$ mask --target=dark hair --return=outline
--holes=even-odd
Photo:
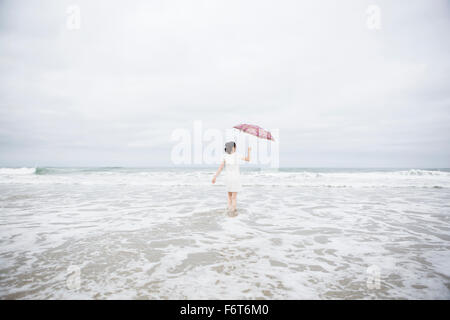
[[[228,151],[230,152],[227,151],[227,147],[231,147],[231,143],[232,143],[234,148],[236,148],[236,143],[233,141],[229,141],[231,142],[227,142],[225,145],[224,151],[228,153],[232,153],[231,152],[231,150]]]

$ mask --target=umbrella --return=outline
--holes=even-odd
[[[256,125],[246,124],[240,124],[233,127],[234,128],[235,128],[246,133],[253,135],[259,138],[275,141],[275,140],[270,132]]]

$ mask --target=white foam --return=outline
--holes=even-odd
[[[21,168],[0,168],[0,175],[26,175],[33,174],[36,172],[36,168],[28,168],[25,167]]]

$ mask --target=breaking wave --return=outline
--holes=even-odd
[[[409,187],[450,188],[450,169],[377,169],[318,169],[282,168],[278,170],[264,170],[242,166],[242,185],[250,187],[266,186],[343,188],[350,187]],[[48,184],[57,183],[83,185],[138,185],[161,186],[200,186],[211,185],[211,178],[216,169],[212,168],[133,168],[113,167],[91,168],[70,168],[42,167],[30,168],[25,167],[21,168],[0,168],[0,183],[27,183]],[[223,180],[219,177],[217,186],[223,185]]]

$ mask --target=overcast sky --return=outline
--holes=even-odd
[[[269,129],[279,129],[280,166],[312,167],[450,167],[450,2],[446,0],[360,1],[237,0],[55,1],[1,0],[0,5],[0,166],[171,166],[170,155],[175,142],[171,141],[171,133],[178,128],[192,129],[193,121],[201,119],[204,128],[226,129],[240,123],[253,123]],[[379,6],[381,21],[380,29],[368,28],[368,5]],[[69,5],[78,5],[82,22],[79,29],[68,28],[67,19],[74,16],[67,12]]]

